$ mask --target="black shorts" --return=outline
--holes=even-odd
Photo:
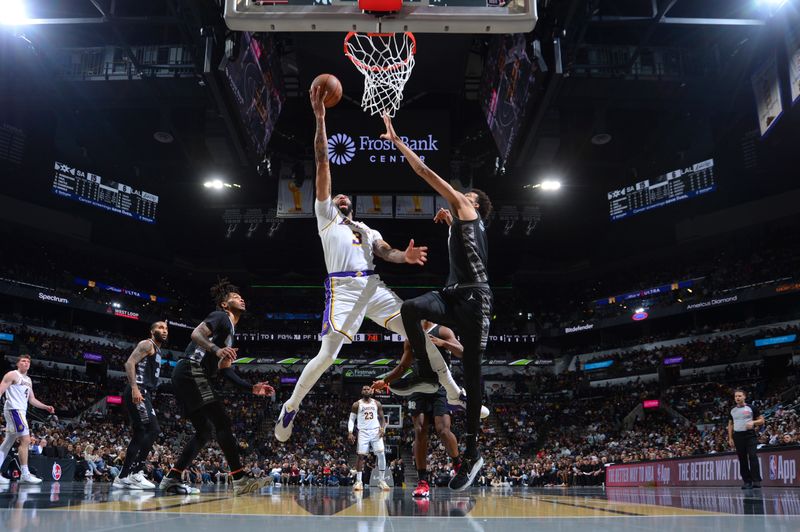
[[[218,398],[208,378],[199,363],[182,358],[177,364],[172,374],[172,383],[176,401],[186,415],[190,414],[208,404],[217,402]]]
[[[449,415],[449,410],[446,397],[446,392],[440,388],[439,391],[432,394],[418,393],[411,394],[408,399],[408,408],[413,418],[421,414],[425,414],[431,423],[435,417]]]
[[[144,400],[137,405],[133,403],[131,386],[127,385],[123,394],[123,403],[128,414],[134,431],[139,431],[152,429],[158,432],[159,428],[155,410],[152,404],[153,391],[146,388],[139,388]]]

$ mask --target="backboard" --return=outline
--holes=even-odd
[[[225,0],[224,19],[231,30],[255,32],[374,32],[396,33],[403,32],[426,33],[471,33],[478,34],[505,33],[527,33],[533,29],[537,20],[536,0],[404,0],[402,10],[398,13],[382,17],[362,13],[359,9],[357,0]]]

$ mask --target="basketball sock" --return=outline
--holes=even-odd
[[[378,476],[378,480],[382,482],[385,478],[386,464],[386,459],[385,452],[376,453],[377,460]]]
[[[362,482],[362,472],[360,471],[358,471],[356,475],[356,478],[357,482]]]
[[[290,398],[285,402],[287,410],[296,410],[299,406],[304,398],[309,393],[323,373],[333,364],[344,342],[344,338],[338,333],[333,332],[323,337],[319,352],[304,368],[297,382]]]
[[[21,475],[26,476],[30,475],[30,473],[28,465],[20,465]]]
[[[422,481],[428,481],[428,473],[426,469],[422,470],[417,470],[419,480]]]

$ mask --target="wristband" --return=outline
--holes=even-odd
[[[215,355],[219,352],[220,348],[220,347],[212,343],[211,352]]]

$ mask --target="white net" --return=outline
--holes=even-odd
[[[345,53],[365,78],[364,90],[362,100],[362,109],[372,115],[386,115],[393,117],[398,109],[403,96],[403,89],[410,76],[415,63],[416,42],[412,33],[368,34],[350,32],[345,40]]]

